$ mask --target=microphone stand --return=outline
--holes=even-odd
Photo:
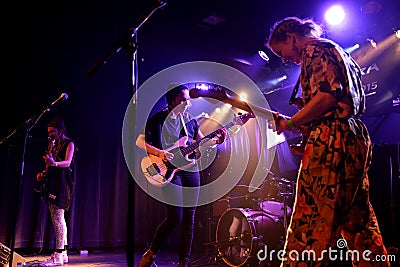
[[[22,129],[26,128],[23,142],[21,162],[21,168],[19,176],[19,184],[16,193],[17,202],[16,205],[16,212],[13,219],[13,224],[11,240],[10,245],[10,249],[9,266],[12,267],[13,263],[13,256],[15,248],[15,243],[16,231],[18,219],[18,215],[20,207],[21,202],[20,191],[22,187],[22,183],[24,174],[26,147],[27,141],[31,131],[36,125],[42,116],[47,112],[51,110],[52,105],[50,105],[40,113],[35,115],[31,118],[27,120],[19,126],[10,134],[7,137],[0,141],[0,145],[7,141],[18,132]]]
[[[138,33],[140,29],[156,11],[164,7],[168,2],[161,1],[158,6],[153,9],[143,20],[137,27],[130,28],[122,35],[108,52],[102,57],[87,71],[86,76],[90,76],[92,75],[115,54],[119,52],[121,49],[126,48],[128,52],[130,62],[129,69],[131,74],[131,78],[129,84],[130,96],[133,102],[132,109],[135,115],[132,121],[128,122],[132,126],[128,128],[136,130],[136,115],[137,103],[138,77]],[[127,247],[126,251],[127,263],[128,266],[134,267],[134,241],[130,240],[133,235],[134,237],[134,227],[129,227],[135,224],[134,215],[130,211],[134,210],[134,204],[133,204],[135,197],[134,195],[135,189],[133,180],[129,171],[128,198],[127,234]],[[134,152],[132,157],[135,157]],[[135,158],[132,159],[135,163]]]

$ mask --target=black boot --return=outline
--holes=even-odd
[[[151,266],[153,262],[156,257],[156,256],[152,250],[150,249],[148,249],[143,255],[137,267],[149,267]]]

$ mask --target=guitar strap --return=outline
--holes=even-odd
[[[293,104],[299,88],[300,84],[300,76],[299,76],[297,81],[293,89],[292,94],[290,98],[289,103],[291,105]]]
[[[189,137],[185,122],[183,118],[182,112],[181,114],[180,112],[179,116],[182,126],[182,127],[184,130],[187,137]]]

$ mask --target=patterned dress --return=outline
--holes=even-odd
[[[372,149],[369,134],[364,124],[356,117],[364,111],[364,94],[361,84],[361,74],[358,65],[340,47],[331,41],[323,39],[308,42],[302,53],[301,77],[302,97],[306,105],[318,91],[329,93],[337,99],[337,105],[332,109],[327,111],[320,119],[313,121],[308,125],[311,130],[305,148],[298,175],[296,198],[284,249],[286,253],[281,266],[343,266],[352,262],[353,266],[390,266],[389,261],[379,261],[387,255],[374,211],[369,201],[369,184],[367,172],[371,163]]]

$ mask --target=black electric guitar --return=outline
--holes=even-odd
[[[196,163],[196,159],[189,159],[189,156],[202,144],[215,137],[219,128],[197,141],[187,145],[188,137],[185,136],[176,141],[175,144],[166,150],[174,155],[173,159],[169,161],[164,161],[159,157],[150,154],[142,159],[141,164],[141,168],[144,175],[147,178],[148,182],[156,186],[161,187],[169,183],[172,179],[177,171],[186,169],[192,167]],[[234,118],[233,121],[222,127],[223,128],[228,129],[236,125],[244,125],[250,118],[254,118],[254,113],[245,113]]]
[[[247,103],[236,96],[229,95],[225,89],[221,88],[211,89],[205,90],[194,88],[189,90],[190,97],[193,98],[203,97],[215,99],[220,101],[226,103],[230,104],[235,107],[251,113],[255,113],[256,115],[261,116],[268,120],[274,119],[275,123],[276,122],[283,118],[286,119],[290,119],[290,117],[268,109],[253,104]],[[290,149],[293,153],[298,154],[303,154],[305,145],[308,138],[310,130],[309,126],[302,126],[295,129],[300,131],[302,136],[302,141],[298,144],[294,144],[290,145]],[[299,103],[298,99],[295,99],[293,104],[300,109],[302,108],[301,103]]]
[[[37,173],[35,181],[34,191],[42,195],[44,197],[47,191],[47,181],[46,176],[48,172],[49,164],[46,163],[45,168],[44,170]],[[45,155],[51,155],[55,142],[55,140],[49,137],[48,140],[48,146]]]

